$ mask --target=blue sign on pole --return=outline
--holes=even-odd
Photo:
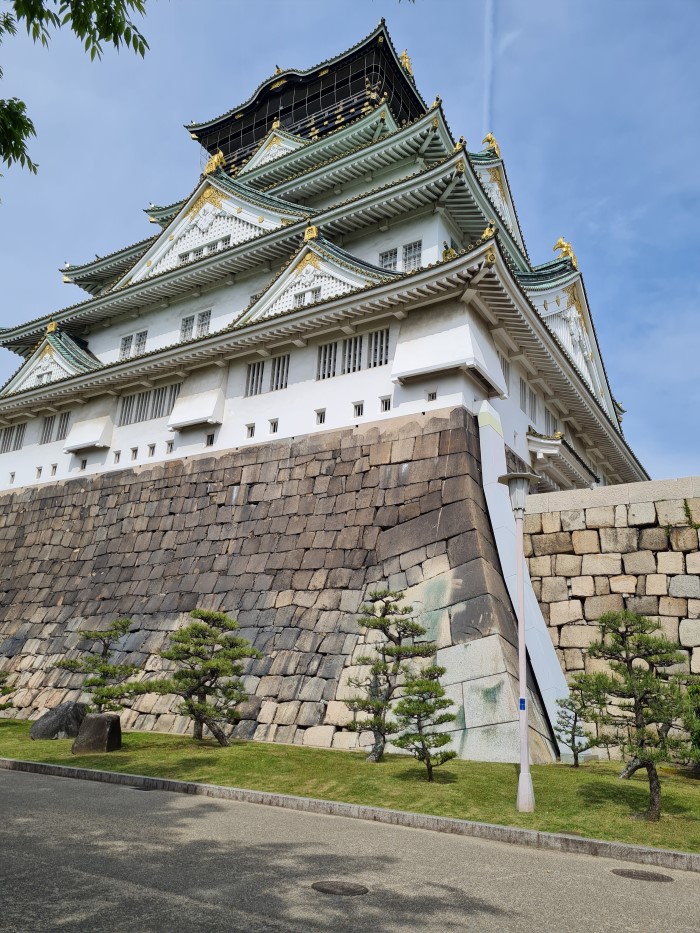
[[[526,702],[525,698],[520,698],[519,705],[519,709],[523,712],[526,708]]]

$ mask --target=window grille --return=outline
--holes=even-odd
[[[133,335],[128,335],[121,338],[120,351],[119,359],[122,360],[128,359],[131,355],[131,351],[133,340]]]
[[[294,308],[300,308],[312,304],[320,300],[321,296],[321,287],[317,287],[301,292],[295,293],[294,298]]]
[[[317,380],[322,380],[336,376],[337,343],[332,343],[321,345],[318,349]]]
[[[70,411],[60,413],[56,436],[56,440],[63,440],[67,437],[70,420]]]
[[[556,434],[558,430],[558,421],[550,411],[551,410],[545,408],[544,414],[545,426],[545,434],[550,436]]]
[[[122,397],[119,418],[119,425],[122,426],[162,417],[171,413],[180,391],[180,383],[168,385],[136,394]]]
[[[166,454],[169,454],[173,452],[174,446],[174,441],[170,440],[166,442]]]
[[[202,257],[204,253],[204,247],[200,247],[192,251],[191,255],[192,259],[198,259]]]
[[[353,409],[354,417],[357,418],[362,417],[364,412],[364,402],[358,402],[353,404]]]
[[[345,374],[357,371],[361,369],[362,359],[362,336],[355,336],[343,340],[342,345],[342,373]]]
[[[147,338],[147,331],[142,331],[137,333],[136,332],[134,343],[134,355],[137,356],[142,354],[145,350]]]
[[[22,447],[24,442],[26,427],[26,423],[22,423],[15,426],[15,433],[14,444],[12,448],[13,451],[19,451]]]
[[[134,409],[134,421],[138,423],[149,419],[149,415],[150,405],[152,398],[151,390],[136,394]]]
[[[214,446],[215,435],[214,433],[210,433],[206,435],[206,437],[205,446],[210,447]]]
[[[168,399],[165,414],[169,416],[172,412],[176,401],[179,396],[181,387],[181,383],[173,383],[168,388]]]
[[[529,415],[532,422],[535,423],[537,419],[537,399],[536,394],[534,390],[530,388],[529,391]]]
[[[286,354],[272,359],[271,364],[271,373],[270,390],[274,391],[287,388],[288,382],[288,373],[289,369],[290,355]]]
[[[275,435],[278,431],[278,419],[273,419],[269,421],[270,433]]]
[[[40,479],[42,474],[43,468],[44,467],[40,466],[36,468],[36,479]]]
[[[117,450],[118,451],[114,451],[114,455],[113,460],[114,464],[119,464],[121,456],[121,451]]]
[[[46,385],[50,380],[50,373],[41,373],[36,375],[35,382],[35,386]]]
[[[527,414],[527,385],[524,379],[520,377],[519,385],[520,389],[520,407],[523,412]]]
[[[55,463],[51,465],[51,476],[55,476],[57,472],[57,464]]]
[[[155,454],[155,449],[156,445],[154,444],[149,444],[148,447],[148,456],[152,458]]]
[[[181,322],[180,338],[180,342],[186,341],[192,338],[194,326],[194,315],[190,315],[183,318]]]
[[[397,271],[398,255],[398,250],[395,248],[379,253],[379,264],[382,269],[393,271]]]
[[[199,313],[197,319],[197,338],[208,334],[210,329],[211,317],[211,310],[207,310]]]
[[[506,386],[506,389],[509,389],[510,383],[510,362],[500,351],[496,351]]]
[[[380,398],[380,406],[381,412],[387,412],[391,410],[391,397]]]
[[[42,429],[39,443],[43,445],[51,442],[53,438],[53,432],[56,420],[55,415],[50,415],[43,419]]]
[[[248,364],[246,382],[246,396],[254,396],[262,393],[263,389],[264,361],[259,361]]]
[[[389,350],[389,328],[370,333],[368,339],[368,354],[367,367],[371,368],[388,364]]]
[[[429,391],[431,392],[427,392],[427,400],[428,402],[432,402],[437,400],[437,391]]]
[[[320,425],[325,424],[326,416],[326,409],[316,410],[316,423]]]
[[[85,458],[80,461],[80,469],[81,471],[85,471],[87,467],[87,462],[88,464],[87,458]]]
[[[138,455],[138,449],[137,447],[135,448],[131,448],[131,459],[132,461],[137,459]]]
[[[403,245],[403,271],[410,271],[420,267],[422,258],[422,239]]]
[[[151,413],[151,417],[154,419],[162,417],[165,413],[166,408],[168,387],[162,386],[153,390]]]
[[[253,438],[255,434],[255,424],[250,424],[246,426],[247,430],[247,437],[249,438]]]

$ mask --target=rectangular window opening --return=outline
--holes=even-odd
[[[270,390],[275,391],[287,388],[288,382],[288,378],[290,355],[286,355],[273,358],[271,361],[271,371]]]
[[[437,400],[437,391],[430,391],[428,392],[427,393],[427,401],[429,402],[433,402]]]
[[[364,402],[357,402],[353,404],[353,413],[355,418],[359,418],[363,416],[364,412]]]
[[[173,452],[174,446],[174,441],[170,440],[166,442],[166,453],[169,454]]]
[[[88,460],[85,458],[80,461],[80,469],[81,471],[85,471],[87,467]]]
[[[316,410],[316,423],[320,425],[325,424],[326,418],[326,409]]]
[[[118,464],[120,461],[121,455],[121,451],[119,450],[115,450],[113,456],[113,460],[114,464]]]
[[[214,433],[210,433],[206,435],[206,437],[205,446],[210,447],[214,446],[215,435]]]
[[[197,317],[197,338],[208,334],[210,330],[211,318],[211,310],[206,310],[199,313]]]
[[[56,440],[63,440],[67,437],[71,413],[67,411],[61,413],[59,417],[56,436]]]
[[[51,442],[53,438],[53,432],[56,419],[55,415],[50,415],[43,419],[42,429],[40,439],[40,444],[47,444]]]
[[[271,419],[269,422],[269,430],[270,434],[276,434],[278,431],[278,419]]]
[[[246,378],[246,396],[252,396],[261,394],[263,390],[264,360],[248,364]]]
[[[55,476],[57,472],[57,464],[55,463],[51,465],[51,476]]]
[[[380,408],[381,412],[387,412],[391,410],[391,397],[384,397],[380,399]]]
[[[247,424],[246,427],[247,434],[247,438],[253,438],[255,435],[255,424]]]
[[[520,397],[520,407],[523,412],[527,414],[527,384],[521,376],[519,381]]]
[[[138,449],[139,448],[135,447],[131,449],[131,459],[132,461],[137,459],[138,455]]]
[[[336,376],[337,342],[320,345],[318,349],[317,374],[317,380],[322,380]]]
[[[40,466],[36,468],[36,477],[37,479],[41,478],[43,468]]]
[[[186,341],[192,338],[194,326],[194,315],[188,315],[182,319],[180,333],[180,342]]]
[[[380,268],[391,271],[397,271],[398,255],[398,250],[394,248],[386,251],[380,252],[379,257],[379,264]]]
[[[148,456],[152,458],[155,454],[156,445],[154,444],[149,444],[148,447]]]
[[[388,364],[389,348],[389,327],[384,329],[370,333],[368,337],[368,352],[367,367],[372,368]]]
[[[342,375],[360,370],[362,366],[362,344],[363,340],[362,336],[353,336],[342,341]]]
[[[422,239],[403,245],[403,271],[411,271],[420,268],[422,259]]]

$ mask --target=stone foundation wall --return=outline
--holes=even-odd
[[[0,667],[15,673],[14,715],[26,718],[81,695],[82,676],[55,669],[55,661],[75,654],[79,629],[127,615],[134,620],[135,631],[124,640],[122,658],[156,674],[163,665],[157,654],[189,610],[199,607],[230,612],[265,658],[251,663],[244,683],[250,695],[235,733],[239,737],[348,748],[356,746],[357,736],[345,728],[351,716],[345,704],[357,656],[368,652],[358,633],[355,613],[372,588],[404,589],[440,649],[438,660],[449,669],[444,680],[459,713],[453,736],[455,748],[466,756],[517,760],[516,626],[497,556],[482,489],[478,431],[473,417],[460,408],[230,451],[20,490],[0,497]],[[124,727],[182,732],[190,724],[176,712],[174,698],[145,695],[123,717]],[[549,729],[533,696],[533,753],[536,760],[552,758]]]
[[[529,496],[525,524],[525,545],[533,586],[565,672],[602,669],[605,662],[586,657],[585,649],[598,635],[597,621],[604,612],[625,608],[659,620],[665,635],[679,642],[686,657],[683,667],[700,674],[700,555],[697,536],[700,525],[700,476],[675,480],[632,484],[590,490]]]

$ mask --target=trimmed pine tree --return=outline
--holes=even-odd
[[[456,757],[455,751],[439,751],[450,743],[450,734],[439,731],[439,727],[455,720],[456,714],[445,712],[452,705],[438,679],[445,673],[446,668],[436,665],[431,665],[418,671],[406,673],[402,688],[403,696],[396,704],[393,710],[396,720],[396,731],[401,733],[391,740],[393,745],[407,750],[426,766],[428,782],[433,782],[433,769]]]
[[[569,694],[567,698],[557,700],[559,711],[554,730],[555,735],[560,742],[571,749],[573,757],[573,767],[578,768],[581,753],[607,743],[600,730],[600,724],[604,721],[606,701],[604,689],[606,680],[598,674],[574,676],[569,684]],[[595,734],[585,729],[585,724],[594,724],[597,729]]]

